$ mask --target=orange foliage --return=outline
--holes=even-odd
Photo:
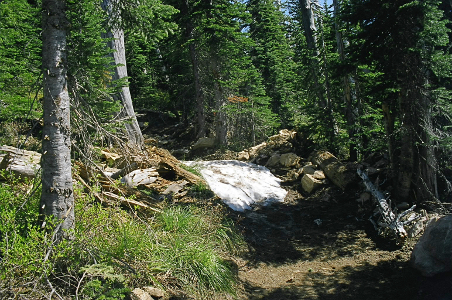
[[[248,102],[248,98],[244,97],[238,96],[233,95],[233,96],[228,97],[228,101],[232,103],[247,102]]]

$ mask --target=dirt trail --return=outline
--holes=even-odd
[[[238,295],[239,299],[313,299],[332,300],[347,299],[386,300],[395,299],[428,300],[435,299],[448,300],[452,299],[452,275],[440,276],[430,279],[424,278],[409,266],[409,258],[416,239],[408,240],[403,247],[398,247],[377,236],[370,222],[365,217],[356,201],[353,192],[347,194],[331,187],[320,191],[311,197],[304,197],[291,189],[286,203],[274,205],[242,213],[233,213],[232,216],[243,231],[249,250],[238,262],[238,275],[243,287]]]
[[[362,188],[353,189],[343,192],[333,186],[329,186],[312,195],[300,194],[301,188],[298,184],[286,184],[285,188],[289,191],[286,201],[266,207],[257,207],[253,210],[240,213],[230,210],[230,215],[244,235],[248,250],[240,257],[236,257],[237,272],[240,283],[240,288],[237,295],[239,300],[251,299],[288,300],[294,299],[331,300],[404,300],[452,300],[452,273],[431,278],[424,278],[410,266],[409,259],[417,238],[407,240],[403,247],[397,247],[386,239],[379,237],[368,219],[369,215],[375,207],[370,203],[358,203],[359,194],[363,192]],[[182,136],[191,136],[185,133],[179,134],[172,126],[167,129],[174,137],[165,145],[177,149],[188,146],[190,140],[183,141]],[[223,154],[214,154],[206,159],[236,159]],[[164,131],[158,130],[159,135]]]

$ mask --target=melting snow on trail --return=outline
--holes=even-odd
[[[184,162],[185,165],[198,168],[212,191],[226,203],[232,209],[238,211],[243,211],[247,209],[251,209],[251,205],[255,203],[265,206],[273,202],[284,202],[287,191],[280,187],[281,180],[274,176],[267,168],[255,164],[232,160],[221,160],[217,161],[190,161]]]

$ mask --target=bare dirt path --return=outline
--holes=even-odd
[[[239,300],[256,300],[260,299],[277,300],[305,299],[320,300],[409,300],[452,300],[452,273],[431,278],[424,278],[410,266],[409,259],[417,238],[409,240],[401,247],[397,247],[386,239],[378,236],[368,218],[375,207],[370,203],[358,203],[356,199],[363,190],[359,187],[344,192],[332,186],[327,187],[310,196],[300,194],[300,185],[291,183],[285,187],[289,192],[285,202],[267,207],[260,207],[241,213],[230,211],[230,216],[244,235],[248,249],[242,256],[236,258],[237,270],[240,286],[237,296]],[[189,139],[183,144],[175,144],[185,134],[177,134],[176,138],[165,144],[177,148],[188,147]],[[235,156],[229,157],[222,152],[217,155],[211,155],[205,159],[235,159]],[[173,135],[178,131],[171,127],[167,131]],[[157,134],[163,134],[161,128]]]
[[[387,300],[394,299],[427,300],[452,300],[452,276],[448,275],[428,279],[421,276],[409,265],[409,258],[416,239],[409,240],[400,248],[382,238],[377,236],[371,224],[356,201],[352,191],[348,194],[331,187],[320,191],[311,197],[304,197],[294,190],[290,190],[287,202],[232,215],[245,236],[249,251],[238,260],[238,275],[242,285],[238,299],[311,299],[334,300],[344,299]]]

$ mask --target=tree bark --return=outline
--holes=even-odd
[[[66,0],[42,0],[43,14],[43,30],[42,34],[43,46],[43,53],[42,57],[44,93],[43,102],[43,118],[44,122],[42,146],[42,192],[40,206],[40,213],[45,216],[53,216],[62,222],[56,232],[57,239],[67,236],[67,230],[74,228],[74,200],[71,168],[70,111],[70,100],[67,88],[67,81],[66,74],[67,70],[66,45],[66,31],[69,24],[65,16]]]
[[[197,117],[198,127],[197,138],[206,137],[206,121],[204,105],[204,99],[201,85],[201,81],[199,71],[199,67],[198,54],[196,50],[196,44],[192,41],[189,45],[190,56],[191,58],[193,71],[194,81],[195,93],[197,112]],[[189,34],[192,35],[192,33]]]
[[[329,97],[325,97],[325,92],[328,92],[328,86],[323,86],[320,81],[320,74],[319,70],[321,70],[320,64],[318,59],[320,55],[317,45],[317,40],[316,33],[317,29],[315,23],[315,17],[312,6],[312,2],[309,0],[299,0],[299,4],[302,14],[302,22],[308,50],[310,50],[312,56],[309,61],[312,76],[314,85],[314,92],[318,99],[322,108],[324,109],[326,114],[327,130],[326,134],[329,141],[332,142],[335,135],[335,122]],[[326,70],[324,76],[327,77]]]
[[[355,115],[353,111],[353,106],[351,88],[351,78],[347,75],[343,75],[342,78],[343,100],[345,104],[345,116],[347,124],[347,130],[349,137],[349,161],[356,161],[358,158],[358,151],[355,139],[356,130],[355,129],[356,123],[356,119]],[[339,23],[340,5],[339,0],[333,0],[334,13],[335,23],[335,33],[336,37],[337,49],[339,56],[340,61],[343,62],[345,61],[345,57],[344,44],[342,35],[341,31],[341,27]]]
[[[427,73],[424,68],[420,54],[413,54],[406,54],[402,61],[402,66],[405,72],[401,78],[403,79],[399,102],[399,109],[401,116],[401,152],[398,164],[398,195],[401,200],[407,200],[412,195],[412,202],[434,201],[438,199],[437,184],[437,173],[436,175],[437,164],[429,131],[432,131],[431,109],[431,105],[427,89],[428,83]]]
[[[103,0],[102,4],[102,8],[109,14],[111,30],[107,32],[106,37],[113,39],[107,42],[107,46],[113,50],[112,56],[114,59],[115,71],[112,77],[112,81],[127,78],[127,70],[124,39],[124,31],[115,24],[115,21],[120,20],[119,12],[114,12],[113,5],[116,0]],[[128,140],[131,145],[141,148],[144,141],[134,110],[130,90],[128,86],[123,86],[118,94],[113,96],[114,100],[119,100],[122,104],[122,109],[120,113],[120,117],[126,119],[127,121],[125,125],[128,137]]]
[[[218,60],[214,54],[211,60],[211,65],[212,75],[214,83],[214,92],[215,106],[216,112],[214,125],[215,123],[216,140],[220,146],[227,146],[228,143],[227,138],[227,118],[226,114],[225,109],[226,104],[221,85],[221,71],[218,64]]]

